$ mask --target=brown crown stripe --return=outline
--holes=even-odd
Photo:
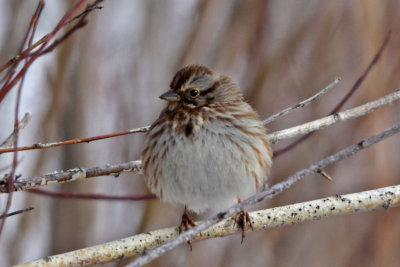
[[[196,75],[205,74],[211,75],[212,71],[206,67],[205,66],[197,65],[190,65],[183,68],[175,74],[175,75],[170,84],[170,88],[176,90],[180,89],[191,77]]]

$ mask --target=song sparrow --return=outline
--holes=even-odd
[[[204,66],[198,65],[190,65],[178,71],[170,83],[170,90],[160,96],[161,99],[168,101],[167,107],[162,111],[159,117],[151,126],[146,136],[144,149],[142,153],[142,166],[146,182],[151,191],[163,201],[171,203],[179,203],[185,205],[185,211],[183,217],[187,217],[186,208],[198,213],[210,208],[221,210],[232,205],[241,198],[247,198],[261,188],[269,174],[272,161],[272,152],[263,126],[254,110],[244,101],[238,86],[228,77],[215,72]]]

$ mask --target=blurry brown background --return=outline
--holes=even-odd
[[[283,1],[183,0],[104,1],[104,8],[89,15],[89,24],[51,54],[39,59],[29,71],[24,85],[21,114],[31,111],[33,118],[21,135],[20,145],[91,136],[129,129],[150,124],[157,117],[164,103],[157,97],[168,88],[169,82],[176,70],[188,63],[200,63],[233,77],[240,85],[247,100],[264,118],[315,93],[338,76],[342,78],[341,83],[321,99],[309,106],[269,125],[271,132],[324,116],[334,107],[361,74],[375,54],[389,29],[393,30],[392,38],[380,61],[344,108],[354,107],[400,88],[400,1],[331,1],[287,0]],[[400,266],[400,209],[389,210],[334,218],[247,234],[244,244],[240,246],[240,236],[234,236],[195,243],[191,253],[185,244],[148,265],[151,266]],[[0,241],[0,265],[5,266],[106,242],[142,232],[179,224],[182,208],[160,203],[156,200],[144,202],[118,202],[56,199],[20,192],[14,195],[11,211],[34,205],[34,211],[8,219]],[[317,176],[307,178],[272,200],[266,201],[256,208],[265,208],[392,185],[400,183],[400,136],[396,136],[326,170],[335,180],[329,183]],[[278,182],[304,166],[382,130],[400,120],[400,107],[398,103],[357,120],[339,124],[319,132],[303,144],[275,160],[270,184]],[[137,134],[84,144],[19,153],[22,161],[17,171],[25,177],[67,168],[99,166],[139,159],[143,135]],[[38,1],[0,0],[0,63],[14,57]],[[147,192],[141,176],[125,174],[117,178],[105,177],[49,187],[50,190],[125,195]],[[39,23],[36,40],[51,31],[61,17],[72,5],[74,1],[46,1],[46,6]],[[0,141],[12,131],[15,90],[0,105]],[[10,155],[0,155],[0,168],[10,163]],[[5,206],[5,196],[0,196],[1,209]],[[274,145],[275,150],[290,141]],[[107,264],[119,267],[127,262]]]

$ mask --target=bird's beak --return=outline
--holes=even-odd
[[[171,90],[173,89],[169,90],[165,93],[159,96],[159,98],[164,100],[173,102],[180,101],[181,99],[180,95],[173,90]]]

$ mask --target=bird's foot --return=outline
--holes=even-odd
[[[180,234],[184,231],[190,230],[189,229],[190,227],[194,227],[195,226],[195,222],[190,218],[187,211],[187,207],[185,206],[181,221],[181,223],[179,227],[179,234]],[[192,246],[190,241],[187,242],[187,244],[189,245],[191,252],[192,250]]]
[[[243,243],[245,236],[246,227],[246,223],[248,223],[253,231],[254,229],[254,228],[250,217],[248,212],[244,210],[241,211],[241,212],[236,215],[234,219],[235,221],[235,225],[237,225],[242,231],[242,235],[241,244]],[[241,199],[239,197],[238,199],[238,203],[241,203]]]

